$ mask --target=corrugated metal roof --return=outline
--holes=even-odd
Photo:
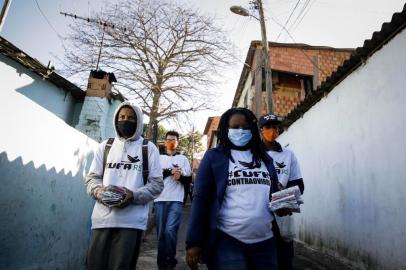
[[[380,31],[374,32],[371,39],[365,40],[363,46],[358,48],[352,53],[351,57],[347,60],[334,72],[313,92],[306,97],[285,119],[283,123],[284,126],[289,126],[299,118],[326,95],[333,90],[335,86],[343,80],[363,63],[377,51],[383,47],[386,43],[403,30],[406,26],[406,4],[405,4],[402,11],[394,14],[393,13],[392,20],[383,24]]]
[[[74,98],[78,100],[83,100],[85,96],[85,92],[77,86],[61,76],[54,72],[50,73],[50,70],[42,64],[36,59],[33,58],[2,37],[0,37],[0,53],[19,63],[24,66],[28,69],[62,89],[71,93]]]

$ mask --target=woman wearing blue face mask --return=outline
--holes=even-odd
[[[198,262],[205,262],[210,270],[276,270],[276,253],[272,227],[273,215],[268,209],[271,193],[277,189],[277,175],[271,159],[262,148],[256,117],[250,110],[243,108],[232,108],[222,115],[219,123],[218,146],[207,151],[200,164],[195,183],[194,195],[186,242],[187,255],[185,259],[192,270],[198,269]]]

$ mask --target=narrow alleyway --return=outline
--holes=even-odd
[[[320,254],[313,254],[302,246],[298,245],[295,248],[294,270],[299,270],[345,270],[350,268],[335,261],[332,261],[327,257],[320,258]],[[153,229],[145,238],[142,244],[140,255],[137,268],[139,270],[153,270],[157,269],[156,262],[157,248],[157,241],[155,229]],[[182,221],[178,236],[177,254],[178,264],[175,270],[186,270],[188,268],[185,262],[185,241],[187,225],[187,221],[189,216],[191,205],[189,201],[184,208],[183,212]],[[199,270],[208,269],[203,265],[199,265]]]

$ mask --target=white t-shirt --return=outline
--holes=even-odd
[[[252,154],[250,150],[245,151],[231,150],[231,152],[234,162],[230,160],[229,165],[229,176],[223,202],[219,212],[217,228],[231,236],[245,243],[256,243],[273,237],[272,224],[273,217],[268,209],[271,181],[269,173],[264,163],[256,165],[252,163]]]
[[[138,189],[144,186],[142,174],[142,145],[143,139],[142,137],[135,141],[125,141],[115,138],[114,142],[111,147],[106,164],[103,179],[103,186],[113,185],[126,187],[134,192]],[[132,228],[146,230],[148,215],[148,204],[131,204],[122,209],[114,207],[110,208],[96,201],[92,215],[92,229],[103,228],[113,228],[117,227],[124,228]],[[162,170],[159,161],[159,152],[155,145],[150,142],[148,144],[148,168],[150,177],[162,177]],[[103,159],[105,146],[108,141],[104,141],[100,145],[91,164],[90,171],[98,175],[102,175],[103,169]]]
[[[184,187],[182,183],[174,179],[174,175],[168,175],[164,180],[164,188],[162,192],[157,199],[153,200],[156,202],[163,201],[174,201],[183,202],[184,196]],[[171,169],[177,166],[182,169],[182,176],[191,176],[191,170],[189,162],[185,155],[177,154],[172,156],[166,155],[160,155],[161,168],[166,169]]]
[[[300,168],[297,160],[293,152],[289,149],[285,147],[282,147],[282,152],[274,151],[267,151],[268,155],[272,157],[274,161],[274,166],[278,175],[278,179],[285,189],[287,185],[288,181],[296,180],[302,178]]]

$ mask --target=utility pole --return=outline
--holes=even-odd
[[[263,9],[262,0],[257,0],[257,3],[261,28],[262,42],[264,58],[265,80],[265,84],[267,101],[266,104],[267,104],[266,109],[267,113],[273,113],[273,109],[272,86],[272,78],[270,62],[270,58],[267,38],[266,33],[265,21]]]
[[[264,14],[263,9],[262,0],[251,0],[250,3],[256,11],[258,9],[259,18],[253,14],[243,7],[239,6],[234,6],[230,7],[230,11],[238,15],[244,16],[248,16],[254,18],[260,22],[261,30],[262,41],[263,51],[263,63],[265,76],[261,80],[265,81],[266,95],[266,102],[267,104],[266,109],[267,113],[273,113],[272,85],[272,79],[269,50],[267,38],[266,34],[266,30]],[[262,108],[259,108],[260,114],[262,113]],[[262,100],[262,91],[259,98]]]
[[[192,132],[192,146],[191,157],[191,161],[192,171],[193,169],[193,162],[194,158],[195,144],[195,127],[193,123]]]
[[[8,11],[11,5],[12,1],[13,0],[5,0],[4,3],[3,7],[0,14],[0,33],[2,29],[2,27],[3,25],[6,17],[8,13]]]

